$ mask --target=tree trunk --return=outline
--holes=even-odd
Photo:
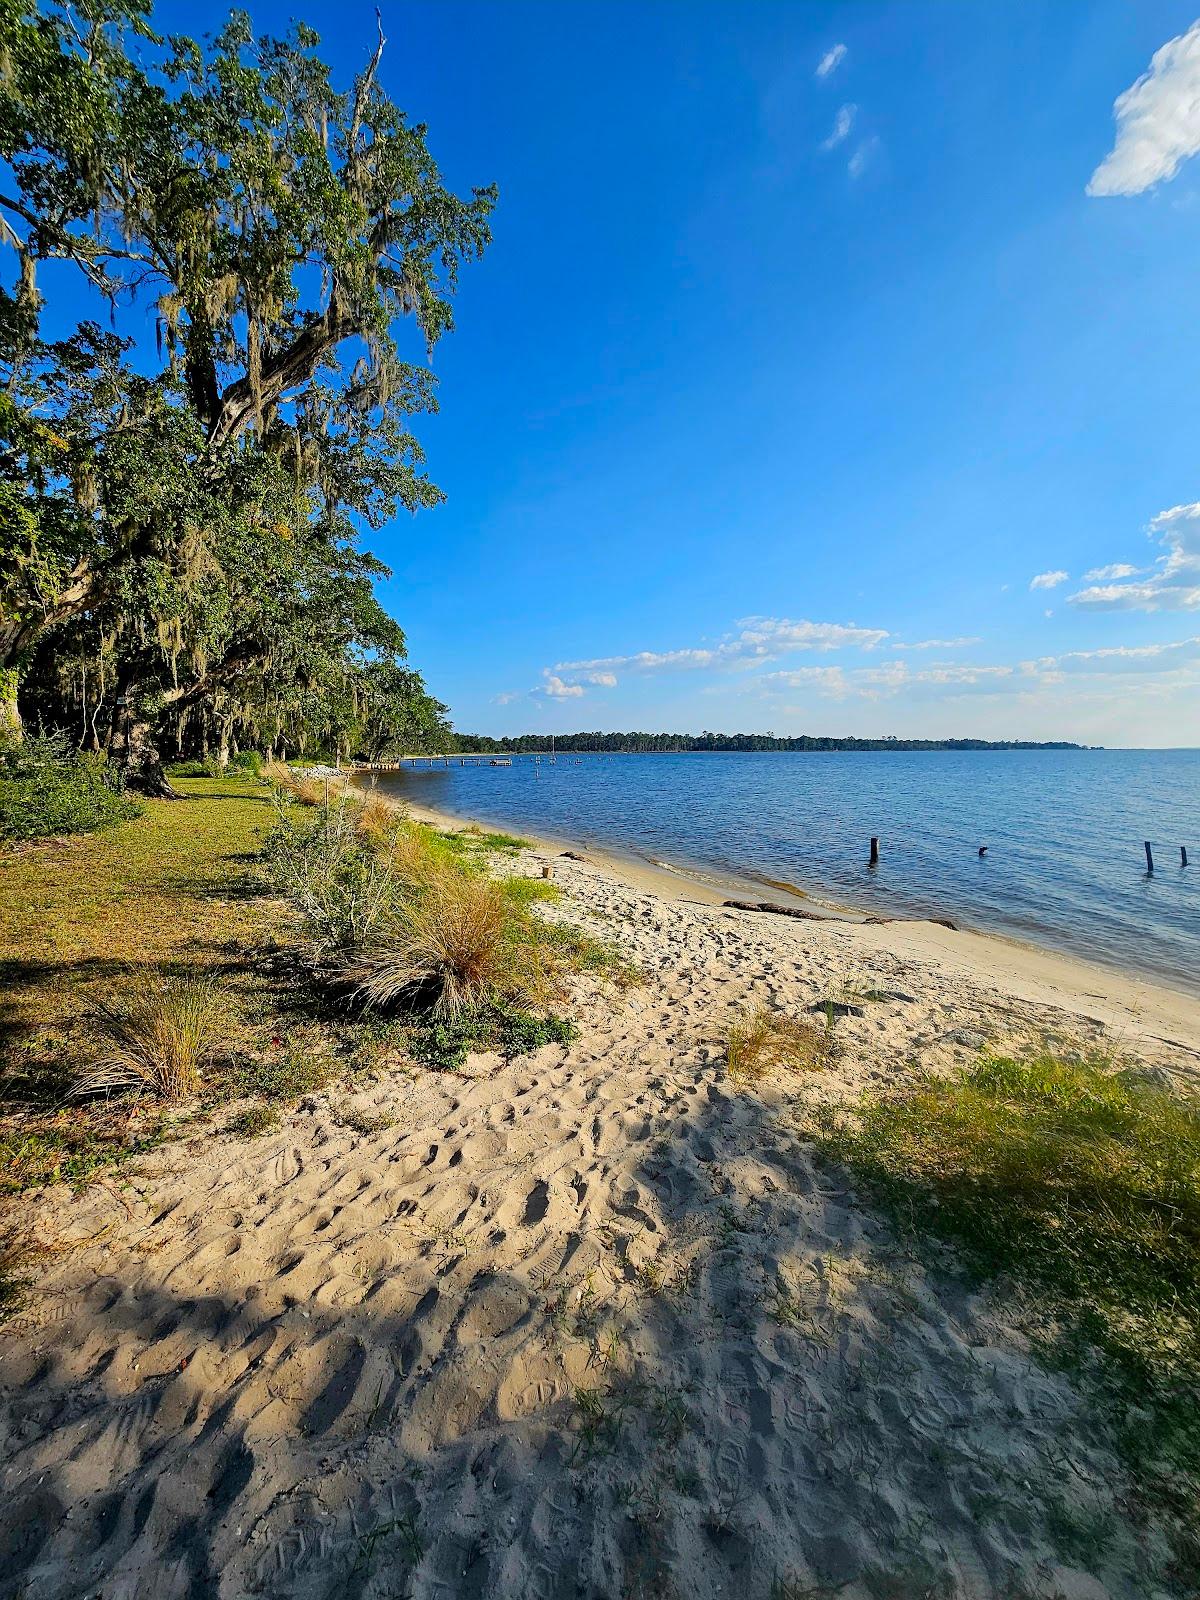
[[[154,798],[177,799],[181,797],[171,784],[166,774],[149,724],[137,722],[130,727],[123,756],[126,785],[135,792]]]
[[[23,740],[23,726],[18,704],[18,674],[15,667],[0,668],[0,751],[13,747]]]
[[[129,707],[126,695],[117,700],[116,721],[109,749],[109,759],[119,764],[128,788],[147,797],[176,799],[181,797],[170,783],[163,768],[151,724],[139,718]]]

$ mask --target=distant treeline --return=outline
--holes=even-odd
[[[1071,742],[994,741],[970,738],[937,740],[813,736],[777,737],[768,734],[704,732],[697,734],[600,731],[553,735],[555,750],[618,753],[701,752],[711,751],[762,752],[1008,750],[1087,749]],[[461,733],[454,735],[453,748],[461,752],[521,754],[544,751],[550,747],[550,736],[542,732],[502,738]]]

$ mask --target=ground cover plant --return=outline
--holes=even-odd
[[[1146,1495],[1175,1519],[1182,1568],[1200,1556],[1200,1102],[1106,1058],[1066,1061],[1044,1053],[1023,1059],[989,1056],[953,1078],[931,1080],[903,1094],[869,1098],[848,1114],[818,1114],[807,1129],[826,1156],[850,1168],[868,1193],[883,1204],[918,1247],[929,1240],[952,1244],[969,1270],[985,1279],[1003,1275],[1026,1300],[1031,1328],[1046,1360],[1067,1366],[1101,1396]]]
[[[36,845],[0,860],[0,1194],[56,1181],[79,1185],[131,1162],[166,1138],[203,1131],[205,1115],[229,1099],[254,1095],[282,1104],[308,1091],[317,1077],[308,1059],[332,1063],[324,1077],[355,1070],[379,1046],[367,1027],[312,1017],[296,990],[271,969],[270,957],[283,931],[280,907],[263,893],[254,868],[272,817],[268,788],[244,775],[177,780],[183,800],[146,802],[142,814],[96,834]],[[76,1098],[88,1077],[119,1050],[122,1031],[138,1065],[151,1071],[150,1092],[130,1093],[130,1085],[94,1084],[91,1098]],[[198,1094],[178,1102],[162,1096],[174,1064],[186,1072],[188,1039],[195,1045],[199,1023],[204,1048],[192,1052],[194,1066],[203,1067]],[[162,1083],[154,1083],[155,1058],[168,1069]]]
[[[112,827],[139,814],[137,804],[123,792],[118,772],[100,756],[79,752],[64,736],[29,737],[0,754],[0,842],[9,844],[68,834],[87,833]]]

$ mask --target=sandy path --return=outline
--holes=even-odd
[[[623,997],[580,991],[581,1041],[507,1065],[478,1058],[467,1076],[389,1074],[353,1098],[356,1110],[395,1119],[366,1135],[346,1126],[346,1105],[318,1096],[253,1144],[211,1138],[155,1158],[132,1188],[47,1193],[33,1204],[34,1231],[67,1244],[0,1352],[0,1594],[42,1597],[440,1596],[552,1597],[772,1595],[1154,1598],[1165,1551],[1123,1509],[1130,1488],[1068,1382],[1033,1364],[1002,1311],[917,1268],[787,1128],[789,1081],[760,1096],[732,1092],[720,1056],[729,1014],[750,996],[801,1007],[864,978],[903,996],[839,1023],[843,1057],[816,1093],[836,1093],[974,1055],[984,1037],[1000,1043],[1050,1034],[1069,1046],[1099,1037],[1099,1025],[881,942],[893,930],[832,927],[664,900],[597,866],[555,862],[568,916],[621,938],[652,978]],[[1148,1056],[1186,1072],[1189,1054],[1149,1041]]]

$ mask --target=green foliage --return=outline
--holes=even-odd
[[[409,1030],[409,1049],[414,1058],[423,1064],[438,1070],[455,1070],[461,1066],[467,1054],[494,1051],[509,1059],[532,1053],[548,1044],[568,1045],[577,1037],[578,1031],[573,1021],[554,1015],[537,1015],[525,1010],[492,1004],[471,1009],[450,1020],[423,1019],[414,1023]]]
[[[136,1131],[123,1120],[97,1122],[80,1115],[63,1112],[53,1117],[0,1127],[0,1195],[9,1195],[61,1181],[79,1189],[101,1171],[124,1164],[155,1147],[162,1135],[162,1128],[151,1126]]]
[[[437,407],[428,353],[448,329],[459,267],[486,249],[494,190],[479,188],[464,200],[446,189],[419,127],[378,86],[381,46],[346,90],[334,86],[311,28],[257,39],[240,11],[205,41],[155,34],[142,0],[95,0],[84,11],[50,0],[39,11],[9,0],[0,6],[0,158],[6,169],[0,228],[16,270],[0,298],[0,665],[23,673],[22,702],[50,725],[83,725],[128,754],[171,737],[178,753],[230,741],[375,753],[401,742],[417,747],[444,734],[444,710],[404,662],[404,633],[379,605],[372,586],[387,570],[358,544],[361,532],[440,501],[409,421]],[[160,352],[151,368],[135,346],[150,300]],[[74,313],[82,287],[85,314],[64,338],[44,336]]]
[[[119,775],[98,756],[79,753],[62,737],[30,737],[0,756],[0,841],[15,842],[75,833],[87,833],[113,826],[139,814],[139,807],[121,792]]]
[[[1066,1062],[1045,1054],[1028,1060],[989,1057],[952,1080],[931,1080],[901,1096],[867,1099],[851,1118],[818,1121],[812,1131],[824,1153],[849,1167],[909,1230],[956,1245],[972,1268],[985,1275],[1010,1274],[1032,1297],[1047,1354],[1087,1374],[1107,1398],[1144,1475],[1157,1475],[1161,1494],[1193,1518],[1200,1488],[1200,1102],[1150,1083],[1136,1069],[1116,1070],[1105,1060]]]
[[[229,1122],[227,1131],[237,1136],[245,1138],[254,1138],[272,1131],[279,1126],[280,1118],[279,1110],[275,1105],[264,1103],[254,1103],[237,1114]]]
[[[271,1101],[291,1102],[307,1094],[319,1092],[342,1075],[344,1068],[330,1056],[316,1054],[301,1047],[283,1047],[264,1059],[245,1059],[221,1079],[220,1088],[224,1096],[252,1094]]]
[[[290,902],[300,918],[311,952],[316,959],[359,951],[380,933],[396,907],[400,885],[384,860],[357,834],[352,806],[344,799],[327,807],[316,807],[307,818],[281,799],[277,799],[275,823],[264,848],[264,863],[270,885]]]

